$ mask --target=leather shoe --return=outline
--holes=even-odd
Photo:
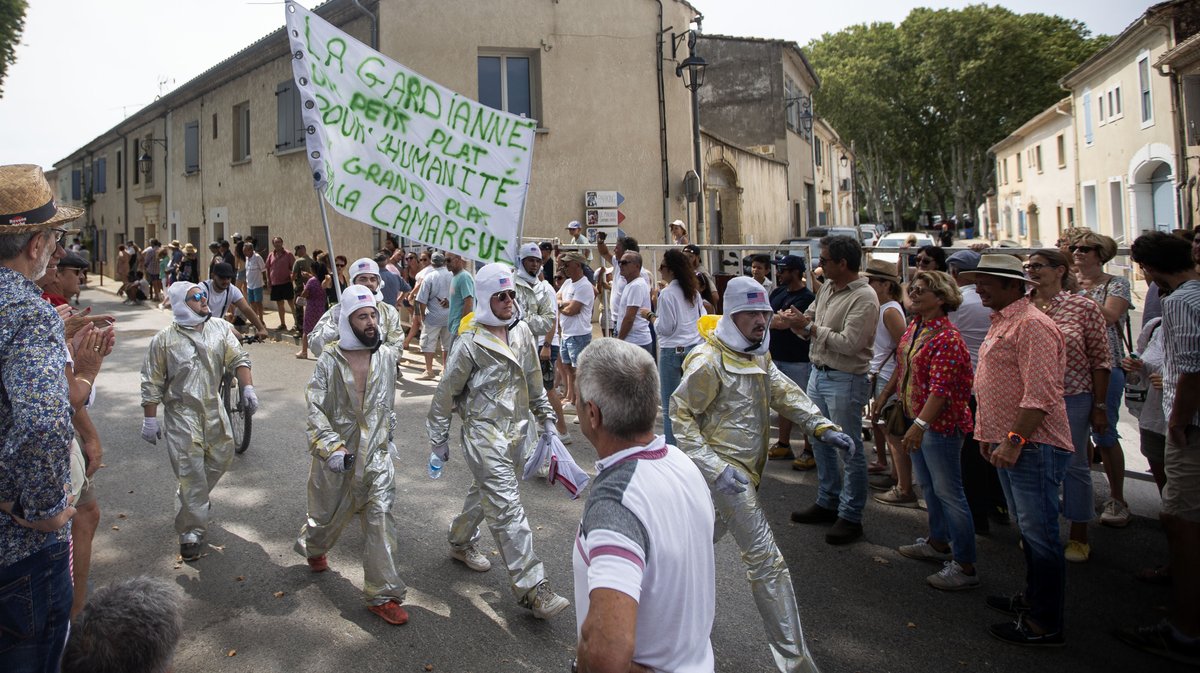
[[[804,510],[794,511],[791,515],[791,521],[798,523],[812,524],[815,523],[827,523],[839,520],[836,510],[828,509],[814,503],[814,504]]]
[[[839,517],[827,533],[825,538],[827,543],[833,545],[842,545],[851,543],[861,538],[863,534],[863,529],[861,524],[848,521]]]

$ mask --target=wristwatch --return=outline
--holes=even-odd
[[[1010,431],[1007,435],[1007,440],[1010,445],[1019,448],[1023,447],[1027,443],[1027,439],[1018,433]]]

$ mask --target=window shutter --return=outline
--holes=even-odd
[[[98,193],[106,193],[106,181],[107,173],[106,158],[101,158],[96,161],[95,171],[95,180],[96,184],[94,192]]]
[[[184,132],[185,172],[190,174],[199,171],[200,167],[199,146],[199,122],[190,122],[185,125]]]
[[[292,113],[291,106],[292,98],[291,93],[293,89],[292,81],[288,80],[279,84],[275,92],[277,107],[277,133],[276,150],[287,148],[292,145]]]
[[[77,201],[81,200],[82,172],[77,169],[71,170],[71,198],[73,201]]]
[[[1082,98],[1082,102],[1085,133],[1085,143],[1091,145],[1094,139],[1091,103],[1091,91],[1084,91]]]

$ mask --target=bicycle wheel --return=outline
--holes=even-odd
[[[245,452],[248,448],[251,435],[251,415],[244,413],[241,398],[241,386],[233,384],[232,379],[229,384],[224,387],[225,393],[223,397],[225,407],[229,416],[236,453],[240,454]]]

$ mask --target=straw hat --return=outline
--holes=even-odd
[[[184,245],[183,252],[187,255],[193,255],[197,253],[197,249],[190,242]]]
[[[868,262],[865,274],[869,277],[879,279],[892,281],[897,283],[901,282],[900,278],[897,272],[897,264],[877,259],[872,259]]]
[[[54,199],[54,191],[47,181],[41,168],[35,165],[20,164],[0,166],[0,234],[19,234],[45,230],[78,219],[83,213],[83,209],[57,205]],[[79,233],[79,230],[70,230],[66,233]]]
[[[959,277],[968,281],[981,274],[1023,281],[1028,284],[1039,285],[1039,283],[1026,277],[1023,268],[1023,262],[1016,257],[1006,254],[983,254],[975,270],[968,271],[959,271]]]

